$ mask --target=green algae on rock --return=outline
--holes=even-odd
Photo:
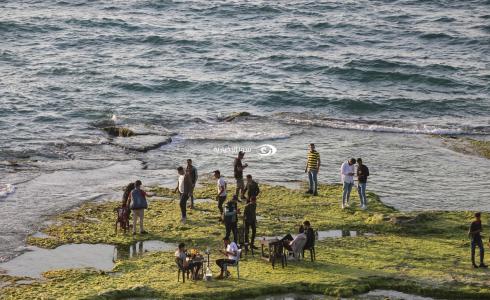
[[[460,153],[473,155],[482,157],[490,159],[490,141],[478,140],[466,137],[442,137],[443,143],[453,150]]]
[[[44,273],[45,281],[19,286],[9,284],[1,289],[0,299],[36,298],[115,299],[134,297],[146,297],[168,299],[236,299],[278,293],[318,293],[333,296],[349,297],[376,289],[394,290],[419,295],[452,299],[482,299],[490,297],[489,270],[472,270],[468,261],[469,242],[466,236],[466,225],[471,219],[470,212],[429,212],[404,214],[382,204],[376,195],[368,193],[369,210],[359,210],[357,204],[346,210],[340,208],[339,198],[342,188],[338,185],[321,185],[318,198],[285,187],[263,185],[256,212],[263,217],[258,223],[258,236],[277,236],[296,231],[299,224],[307,218],[317,230],[341,229],[375,233],[375,235],[319,240],[316,245],[317,261],[290,262],[287,267],[274,269],[257,256],[245,255],[240,265],[240,278],[221,281],[177,283],[177,270],[171,252],[154,252],[138,257],[118,260],[111,273],[91,270],[54,270]],[[114,208],[119,202],[85,204],[75,210],[67,212],[56,218],[59,223],[43,229],[50,239],[30,237],[28,243],[50,248],[69,243],[130,244],[137,240],[163,240],[169,242],[185,242],[188,246],[203,250],[210,246],[212,261],[222,256],[217,253],[225,229],[219,224],[216,201],[200,203],[197,208],[188,212],[188,224],[179,224],[180,212],[176,195],[169,188],[153,188],[153,192],[162,200],[150,201],[150,209],[146,212],[145,221],[149,235],[114,235]],[[198,189],[195,193],[196,198],[214,198],[215,186],[210,184]],[[12,282],[19,279],[4,274],[3,281]],[[219,270],[212,263],[213,274]],[[410,222],[394,222],[406,218]]]
[[[102,130],[109,134],[109,135],[117,137],[130,137],[135,135],[135,133],[134,131],[130,129],[125,127],[110,126],[108,127],[103,127]]]

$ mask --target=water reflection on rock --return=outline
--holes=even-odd
[[[118,245],[114,246],[114,254],[113,261],[118,260],[122,260],[140,256],[147,252],[156,251],[172,251],[178,248],[176,244],[155,240],[151,240],[147,241],[140,241],[130,245]]]

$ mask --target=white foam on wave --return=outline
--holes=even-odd
[[[470,128],[472,127],[462,125],[457,127],[448,125],[438,125],[391,121],[377,121],[355,120],[325,119],[299,118],[292,117],[282,120],[289,124],[293,124],[313,126],[323,127],[337,129],[353,130],[390,133],[417,134],[452,135],[460,135],[489,134],[489,132],[485,132],[481,130]]]
[[[14,185],[10,184],[6,184],[5,186],[1,186],[0,189],[0,198],[4,198],[11,194],[15,192],[16,188]]]
[[[300,134],[304,131],[299,128],[293,128],[278,124],[264,123],[258,122],[256,123],[248,122],[246,123],[222,123],[210,124],[203,126],[187,128],[181,132],[182,137],[187,140],[237,141],[261,141],[283,139],[287,139],[294,135]]]

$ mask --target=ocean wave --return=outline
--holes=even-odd
[[[52,31],[59,31],[63,29],[61,27],[49,24],[44,24],[26,23],[28,22],[22,23],[13,21],[9,21],[5,20],[4,21],[0,20],[0,32],[9,33],[13,33],[17,34],[22,33],[36,34],[49,32]]]
[[[112,84],[112,88],[113,87],[129,91],[138,92],[154,92],[173,91],[190,88],[193,84],[192,82],[184,80],[169,79],[165,79],[157,83],[150,83],[128,82],[124,82],[116,83]]]
[[[436,124],[431,124],[428,122],[411,122],[407,121],[391,120],[345,119],[333,118],[312,114],[299,113],[278,113],[273,115],[274,118],[284,123],[338,129],[392,133],[419,134],[450,135],[490,135],[490,125],[480,125],[482,126],[466,125]]]
[[[212,46],[212,42],[207,40],[199,40],[180,38],[175,38],[171,36],[150,35],[135,41],[139,43],[146,43],[154,45],[168,45],[187,46],[204,47],[208,47]]]
[[[249,89],[246,85],[241,87],[233,85],[228,82],[214,81],[197,81],[181,79],[177,79],[167,78],[169,79],[156,80],[149,82],[118,82],[111,85],[111,87],[133,92],[155,93],[166,92],[181,92],[186,91],[190,93],[195,93],[200,94],[203,92],[214,94],[227,95],[231,94],[236,95],[240,94]]]
[[[431,99],[416,99],[401,97],[386,98],[374,95],[367,98],[352,98],[336,96],[326,96],[312,95],[296,90],[269,91],[267,96],[259,99],[255,99],[252,103],[264,107],[279,109],[284,109],[284,107],[294,107],[311,108],[317,110],[336,112],[342,115],[353,114],[363,116],[373,116],[390,113],[395,116],[402,116],[413,115],[421,117],[446,116],[465,116],[468,114],[475,116],[482,116],[486,115],[490,107],[487,98],[475,98]]]
[[[411,63],[391,60],[379,59],[360,59],[356,60],[352,60],[345,64],[344,67],[357,68],[363,68],[386,69],[400,69],[413,71],[420,72],[434,71],[439,72],[454,72],[460,70],[459,68],[452,66],[444,64],[437,64],[419,65]]]
[[[83,28],[117,28],[122,29],[126,31],[132,32],[140,29],[140,27],[135,25],[130,24],[122,19],[112,19],[108,18],[94,19],[81,19],[71,18],[66,20],[65,19],[65,23],[71,25],[76,25]]]
[[[426,75],[418,73],[408,73],[400,71],[390,70],[383,71],[379,70],[355,68],[343,67],[333,67],[323,71],[323,74],[328,75],[337,75],[348,80],[353,80],[366,83],[379,81],[411,83],[420,84],[434,85],[446,87],[463,85],[463,84],[445,76]]]
[[[243,20],[251,20],[265,17],[263,16],[279,15],[287,11],[286,7],[279,5],[282,3],[278,2],[273,4],[266,2],[262,3],[242,2],[223,2],[217,5],[213,4],[206,6],[204,5],[194,6],[192,11],[209,16],[216,16],[220,18],[240,17]]]
[[[456,20],[455,18],[449,17],[441,17],[434,20],[437,22],[448,23],[455,22]]]
[[[245,119],[238,122],[232,122],[199,124],[196,126],[187,127],[180,132],[180,136],[184,139],[189,140],[216,141],[260,141],[286,139],[302,133],[304,129],[287,127],[278,123],[269,121],[267,117],[263,116],[261,117],[257,116],[252,119]]]
[[[436,39],[452,39],[456,38],[448,34],[444,33],[424,33],[420,35],[420,38],[425,39],[431,40]]]

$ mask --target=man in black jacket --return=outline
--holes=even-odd
[[[481,214],[482,213],[479,212],[475,213],[475,221],[471,223],[469,231],[469,235],[471,239],[471,258],[473,267],[476,268],[480,267],[481,268],[487,268],[487,267],[484,263],[484,249],[481,235],[482,229],[481,218]],[[476,265],[475,260],[475,250],[478,245],[480,252],[480,266]]]
[[[252,249],[259,249],[254,244],[256,233],[256,201],[255,197],[250,199],[250,202],[247,203],[244,209],[244,213],[245,233],[245,243],[249,243]],[[249,233],[250,229],[252,230],[252,234],[250,244],[249,242]]]
[[[257,182],[252,179],[252,175],[248,174],[246,177],[247,181],[246,188],[245,186],[244,194],[246,195],[247,203],[249,203],[253,198],[255,201],[260,192],[260,190]]]
[[[367,178],[369,175],[369,170],[367,166],[363,164],[362,159],[358,157],[357,162],[358,166],[357,166],[358,188],[358,192],[360,200],[361,209],[367,209],[366,187],[367,183]]]
[[[194,209],[194,197],[193,193],[197,182],[198,177],[198,173],[196,168],[192,163],[192,159],[187,159],[187,169],[190,170],[190,174],[192,183],[192,189],[189,196],[191,200],[191,204],[189,208]]]

